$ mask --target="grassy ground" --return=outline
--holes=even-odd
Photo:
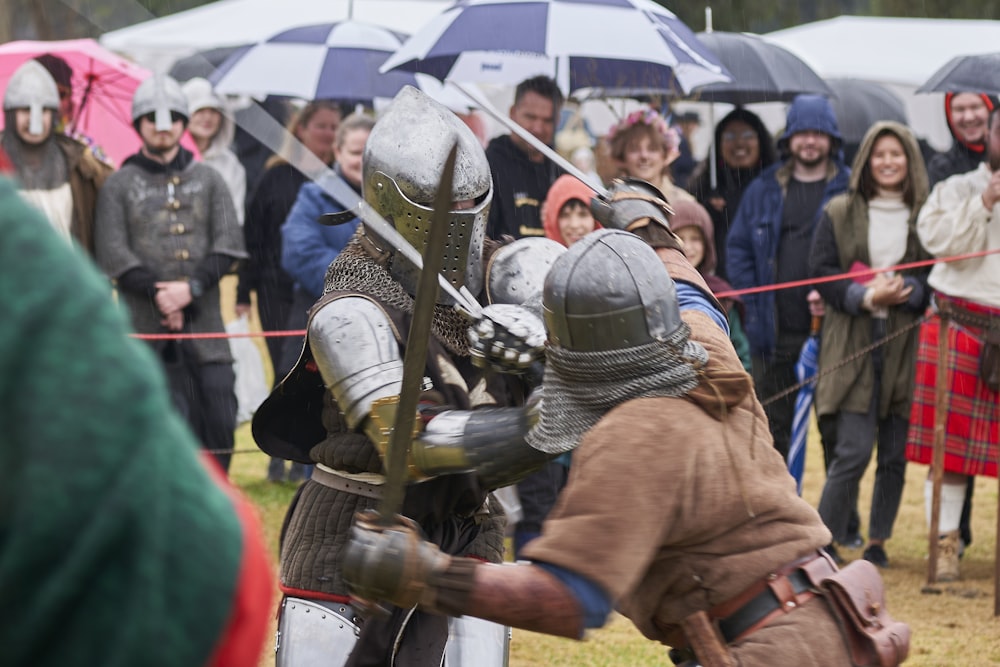
[[[975,539],[962,562],[962,581],[940,586],[938,594],[922,593],[927,573],[927,543],[923,504],[924,466],[911,465],[908,469],[906,487],[894,538],[887,545],[892,567],[884,571],[890,612],[911,625],[913,637],[908,665],[934,667],[950,665],[974,667],[1000,664],[1000,621],[994,617],[994,559],[998,505],[997,480],[982,478],[977,480],[973,529]],[[585,642],[575,642],[518,630],[513,631],[510,666],[514,667],[573,666],[594,667],[617,665],[649,666],[670,664],[663,647],[640,636],[626,619],[617,616],[603,629],[590,633]],[[294,491],[294,485],[265,482],[267,457],[255,451],[234,456],[232,477],[260,509],[267,536],[276,553],[278,536],[284,511]],[[815,507],[823,480],[818,440],[814,431],[807,457],[804,497]],[[871,468],[863,484],[861,505],[863,518],[871,500]],[[238,449],[255,450],[247,425],[238,431]],[[269,645],[259,665],[274,665]],[[844,551],[848,559],[860,558],[860,551]]]

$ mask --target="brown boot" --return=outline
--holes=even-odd
[[[937,565],[936,572],[936,578],[937,582],[953,582],[959,580],[959,535],[958,531],[951,531],[939,536]]]

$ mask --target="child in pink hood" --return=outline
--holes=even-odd
[[[587,234],[602,227],[592,216],[589,203],[594,194],[591,188],[573,176],[566,174],[559,177],[550,188],[543,206],[543,227],[546,237],[556,241],[568,247]]]
[[[712,291],[717,296],[721,293],[734,290],[730,284],[715,274],[717,258],[714,241],[713,224],[707,211],[702,205],[692,201],[679,200],[671,204],[675,212],[670,221],[671,230],[675,231],[684,243],[685,254],[690,262],[701,274]],[[745,369],[750,373],[751,365],[749,344],[742,327],[743,305],[739,297],[720,297],[719,301],[726,310],[730,327],[730,338]]]

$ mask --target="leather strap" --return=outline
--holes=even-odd
[[[712,609],[709,614],[718,620],[720,630],[727,643],[734,642],[764,626],[779,614],[792,612],[813,597],[819,589],[816,580],[837,572],[837,568],[825,554],[815,553],[787,565],[776,572],[767,575],[764,579],[729,601]]]
[[[814,596],[811,583],[802,570],[796,570],[788,575],[777,577],[769,582],[768,587],[731,615],[718,620],[720,630],[726,642],[730,643],[767,623],[775,612],[789,613]]]
[[[382,495],[382,490],[380,486],[340,475],[318,464],[314,468],[311,476],[312,480],[326,487],[341,491],[374,499],[380,499]]]

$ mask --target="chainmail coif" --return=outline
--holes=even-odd
[[[598,352],[576,352],[553,346],[546,348],[546,365],[543,385],[545,396],[558,398],[542,401],[539,421],[527,435],[527,442],[536,449],[552,455],[575,449],[583,435],[614,407],[631,399],[651,397],[680,397],[698,385],[700,371],[708,362],[708,352],[698,343],[689,341],[690,327],[683,322],[668,340],[624,349]]]
[[[414,300],[386,269],[367,252],[361,243],[359,233],[355,235],[344,249],[329,266],[325,279],[324,294],[334,291],[352,291],[369,295],[393,308],[409,314],[413,312]],[[431,332],[446,348],[449,352],[457,356],[470,356],[467,332],[470,322],[451,305],[436,304],[434,311]]]

